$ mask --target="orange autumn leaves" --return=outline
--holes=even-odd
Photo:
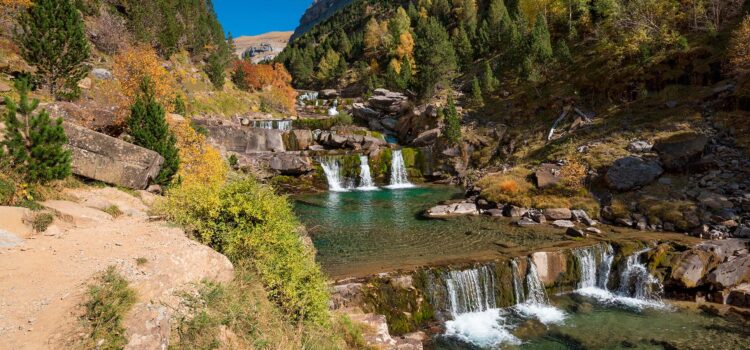
[[[153,86],[156,98],[159,102],[169,110],[175,95],[175,83],[169,73],[160,63],[159,57],[153,48],[144,46],[138,46],[126,50],[114,57],[114,75],[120,83],[122,91],[126,98],[125,105],[130,106],[141,91],[141,84],[144,78],[148,77]]]
[[[291,85],[292,77],[283,65],[278,63],[274,64],[253,64],[247,61],[236,61],[234,64],[234,79],[237,86],[243,89],[263,92],[262,96],[265,102],[274,108],[291,113],[294,111],[294,106],[297,93]]]

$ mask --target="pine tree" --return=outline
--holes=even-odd
[[[36,79],[46,85],[52,95],[59,97],[75,97],[81,92],[76,84],[88,74],[90,68],[84,63],[89,59],[90,50],[81,16],[73,3],[69,0],[36,0],[33,5],[19,15],[18,20],[19,25],[15,35],[22,57],[37,69],[34,75]]]
[[[177,95],[174,100],[173,102],[174,108],[174,113],[184,116],[186,115],[187,111],[187,109],[184,101],[181,96]]]
[[[214,50],[209,56],[208,61],[205,68],[205,71],[209,78],[215,89],[222,90],[225,83],[225,71],[227,62],[224,54],[219,50]]]
[[[475,0],[463,0],[463,6],[462,4],[463,11],[461,19],[461,23],[463,27],[465,27],[466,32],[471,33],[475,33],[477,26],[477,6]]]
[[[417,31],[417,43],[415,53],[415,57],[418,69],[417,78],[420,85],[420,92],[422,97],[427,97],[432,95],[436,88],[451,81],[457,69],[456,54],[445,28],[434,18],[431,17],[420,22]]]
[[[531,55],[538,61],[542,63],[546,62],[553,57],[553,53],[549,30],[544,16],[540,12],[536,19],[530,37],[530,42],[529,46]]]
[[[4,119],[5,126],[4,139],[0,144],[0,149],[6,147],[8,151],[8,157],[13,168],[24,176],[28,182],[37,183],[46,183],[52,180],[65,178],[71,174],[71,156],[70,151],[66,150],[67,137],[62,126],[62,117],[53,122],[45,110],[33,114],[39,104],[38,100],[28,101],[29,86],[25,80],[18,80],[15,85],[20,97],[18,105],[9,98],[5,98],[6,111]],[[21,119],[17,118],[20,113]]]
[[[483,20],[477,32],[474,49],[477,57],[481,57],[487,55],[491,46],[492,40],[489,27],[487,21]]]
[[[484,106],[484,101],[480,83],[478,79],[475,77],[472,82],[471,94],[469,102],[472,107],[476,108],[480,108]]]
[[[491,38],[490,39],[492,46],[499,49],[508,44],[508,32],[512,23],[509,13],[505,5],[504,0],[492,0],[489,6],[487,15],[488,19],[488,24]]]
[[[318,70],[316,76],[320,81],[326,84],[331,82],[339,77],[339,72],[341,56],[338,53],[331,49],[328,49],[325,55],[318,65]]]
[[[154,94],[153,87],[149,79],[145,78],[142,84],[142,94],[138,96],[135,102],[131,108],[131,114],[127,122],[130,132],[135,144],[154,151],[158,153],[165,159],[161,170],[154,182],[161,185],[169,185],[172,181],[174,176],[178,170],[180,161],[175,136],[169,129],[165,116],[165,110],[156,100]]]
[[[452,97],[449,96],[447,105],[443,111],[442,111],[444,123],[442,131],[442,135],[452,144],[456,144],[461,141],[462,136],[461,127],[461,122],[457,112],[455,104]]]
[[[482,80],[482,86],[485,93],[489,93],[494,92],[497,88],[499,84],[498,80],[495,76],[489,62],[486,61],[484,65]]]
[[[468,71],[471,67],[473,63],[474,59],[474,51],[470,41],[466,32],[463,27],[459,27],[453,30],[453,36],[452,40],[459,64],[463,71]]]

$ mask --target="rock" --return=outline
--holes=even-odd
[[[72,172],[77,175],[133,189],[144,189],[159,173],[164,160],[158,153],[82,127],[69,123],[62,123],[68,138],[68,147],[72,153]]]
[[[704,275],[709,255],[703,252],[688,251],[681,255],[679,262],[673,270],[671,276],[672,279],[679,282],[682,287],[689,288],[693,288],[699,285]]]
[[[380,119],[381,113],[374,110],[366,106],[362,103],[353,103],[351,109],[351,114],[355,117],[367,121]]]
[[[171,124],[177,124],[181,123],[186,122],[186,119],[182,115],[174,113],[168,113],[166,116],[167,121]]]
[[[396,119],[392,118],[384,118],[379,122],[387,129],[392,131],[396,131],[397,129],[397,125],[398,121]]]
[[[715,269],[709,273],[706,279],[708,283],[712,284],[716,287],[721,289],[734,287],[742,283],[750,282],[750,255],[747,255],[734,259],[720,265]]]
[[[322,99],[329,100],[337,99],[340,95],[338,91],[333,89],[324,89],[326,90],[321,90],[319,93],[318,98]]]
[[[397,343],[390,335],[389,332],[386,317],[382,315],[370,314],[361,314],[350,314],[348,315],[351,320],[362,325],[364,330],[363,337],[367,345],[378,348],[394,349]]]
[[[309,149],[314,143],[313,135],[310,130],[291,130],[284,133],[285,148],[289,151],[301,151]]]
[[[198,124],[204,127],[208,132],[208,138],[211,143],[225,152],[232,152],[240,154],[251,154],[275,152],[284,152],[285,150],[283,137],[284,131],[280,130],[257,128],[247,128],[236,125],[219,125],[213,124],[211,120],[202,120],[195,118],[193,120]]]
[[[671,109],[676,108],[678,106],[678,102],[674,100],[670,100],[665,103],[665,106]]]
[[[575,224],[572,222],[568,220],[556,220],[552,222],[552,225],[559,228],[571,228],[575,227]]]
[[[543,224],[541,223],[546,223],[546,218],[542,211],[536,210],[529,210],[525,216],[533,220],[538,223]]]
[[[519,218],[525,216],[528,211],[529,210],[525,208],[521,208],[513,205],[509,205],[505,207],[505,212],[506,216],[514,218]]]
[[[19,246],[23,244],[24,240],[13,233],[0,229],[0,248],[10,248]]]
[[[373,96],[368,101],[368,105],[373,109],[381,111],[387,114],[394,114],[403,112],[406,107],[407,107],[408,99],[404,94],[383,89],[377,89],[373,92]]]
[[[546,286],[554,285],[558,281],[560,276],[566,272],[567,268],[567,258],[563,252],[558,250],[559,251],[541,252],[536,252],[531,255],[532,260],[536,266],[539,279]]]
[[[605,182],[609,188],[620,191],[627,191],[650,184],[660,176],[664,171],[658,161],[639,158],[631,156],[619,159],[609,168],[605,176]]]
[[[571,212],[574,220],[588,226],[594,226],[598,223],[597,222],[589,217],[585,210],[572,210]]]
[[[534,226],[539,225],[539,223],[529,218],[523,217],[525,218],[521,218],[517,223],[518,226],[525,227]]]
[[[479,211],[474,203],[462,202],[453,204],[439,205],[427,210],[424,215],[429,218],[443,218],[455,216],[468,215],[479,215]]]
[[[602,232],[600,229],[593,227],[589,227],[585,230],[588,232],[592,232],[591,233],[599,235],[603,233]]]
[[[93,75],[96,79],[103,80],[111,80],[113,77],[112,73],[108,70],[103,68],[95,68],[91,70],[92,77]]]
[[[334,285],[331,295],[331,299],[332,309],[335,310],[354,307],[361,304],[363,297],[362,293],[363,287],[363,283],[348,283],[344,284]]]
[[[692,163],[699,160],[702,156],[705,148],[708,142],[708,136],[693,133],[684,133],[664,139],[657,140],[654,146],[654,150],[659,154],[662,163],[667,170],[678,171],[683,171]]]
[[[744,226],[738,226],[735,230],[733,234],[734,239],[735,238],[750,238],[750,227]]]
[[[5,82],[0,81],[0,93],[8,92],[12,91],[12,87],[8,84],[4,83]]]
[[[112,221],[112,216],[100,210],[90,208],[78,203],[68,201],[56,200],[41,202],[41,205],[56,212],[59,218],[80,227],[89,226],[94,226]]]
[[[91,89],[92,85],[92,81],[91,78],[86,77],[79,81],[77,84],[78,87],[85,90]]]
[[[746,308],[750,307],[750,283],[744,283],[730,290],[726,303],[735,306],[739,307]]]
[[[81,204],[87,207],[104,211],[111,207],[116,206],[123,214],[131,217],[148,218],[148,214],[149,208],[142,199],[137,198],[114,187],[102,187],[104,188],[82,189],[68,189],[64,191],[65,195],[75,198],[77,203]]]
[[[314,170],[312,159],[306,156],[284,153],[274,155],[270,162],[270,168],[275,171],[283,175],[301,175]]]
[[[572,213],[570,209],[564,208],[556,208],[552,209],[543,209],[543,213],[547,220],[568,220],[572,218]]]
[[[566,231],[566,235],[577,238],[584,238],[588,236],[588,234],[581,230],[571,227],[569,227]]]
[[[631,152],[638,153],[642,153],[651,151],[653,147],[653,145],[645,141],[633,141],[628,145],[627,150]]]
[[[712,192],[704,191],[699,195],[697,199],[703,206],[717,211],[722,209],[726,209],[733,208],[734,204],[724,196]]]
[[[503,217],[503,210],[497,209],[489,209],[484,211],[484,214],[494,217]]]
[[[476,204],[472,203],[459,203],[455,208],[453,211],[455,215],[479,215],[478,210]]]
[[[561,171],[561,167],[556,164],[548,164],[541,164],[535,172],[535,176],[538,189],[546,188],[558,184],[562,179],[560,171]]]
[[[435,128],[421,133],[412,141],[412,145],[419,147],[423,147],[432,145],[436,143],[441,134],[441,130],[439,128]]]
[[[29,238],[34,232],[32,227],[28,222],[32,215],[32,213],[30,209],[20,207],[0,206],[0,230],[1,230],[11,233],[20,238]]]

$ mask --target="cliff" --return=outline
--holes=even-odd
[[[338,11],[355,0],[313,0],[313,2],[300,19],[300,24],[295,30],[290,40],[291,41],[307,32],[319,23],[329,18]]]

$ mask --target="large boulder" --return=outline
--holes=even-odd
[[[366,106],[362,103],[354,103],[351,107],[351,114],[356,118],[369,121],[369,120],[378,119],[381,117],[381,113],[370,108]]]
[[[610,167],[605,176],[605,182],[609,188],[620,191],[627,191],[650,184],[660,176],[664,171],[658,161],[631,156],[619,159]]]
[[[377,89],[373,92],[373,96],[368,101],[369,106],[374,109],[381,111],[387,114],[395,114],[403,112],[408,105],[408,97],[401,93],[391,91],[384,89]]]
[[[702,156],[709,139],[704,135],[693,133],[683,133],[668,138],[657,140],[653,148],[659,155],[662,163],[667,170],[680,171],[684,170],[692,163],[699,160]]]
[[[459,203],[449,204],[443,205],[439,205],[429,209],[425,212],[425,216],[429,218],[444,218],[456,216],[464,216],[468,215],[472,216],[481,214],[480,213],[475,203],[463,202]]]
[[[309,157],[305,156],[288,153],[282,153],[274,155],[269,164],[271,169],[283,175],[299,175],[307,173],[314,169],[312,160]]]
[[[322,99],[329,100],[337,99],[340,95],[338,91],[334,89],[324,89],[326,90],[321,90],[318,95],[318,98]]]
[[[291,130],[284,133],[285,146],[288,151],[301,151],[309,149],[314,143],[313,135],[310,130]]]
[[[69,123],[64,123],[63,127],[68,138],[68,146],[72,154],[72,172],[77,175],[112,184],[134,189],[145,189],[149,184],[150,180],[156,177],[159,173],[164,160],[158,153],[94,131]]]
[[[750,282],[750,255],[746,255],[742,257],[738,257],[720,265],[710,273],[707,276],[706,280],[718,288],[730,288],[738,285],[742,283]]]
[[[279,130],[256,128],[244,128],[240,126],[232,125],[204,125],[208,133],[210,142],[226,152],[232,152],[241,154],[248,153],[283,152],[285,149],[283,139],[284,131]]]
[[[543,213],[547,220],[568,220],[572,218],[572,211],[567,208],[553,208],[551,209],[543,209]]]
[[[417,137],[417,138],[412,141],[412,145],[417,147],[421,147],[428,146],[435,144],[439,138],[441,134],[441,130],[438,128],[434,128],[436,129],[431,129],[421,133]]]

